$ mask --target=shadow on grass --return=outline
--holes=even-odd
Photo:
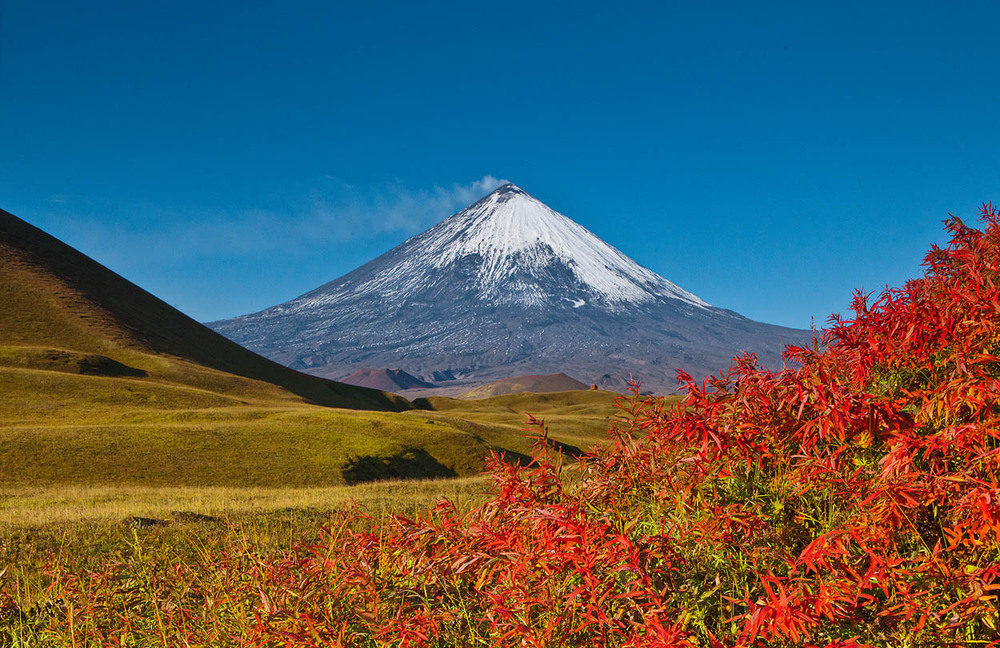
[[[457,472],[443,464],[424,449],[411,449],[398,454],[387,457],[367,455],[349,459],[341,468],[341,474],[345,482],[349,484],[396,479],[423,479],[447,477],[458,477]]]
[[[450,477],[458,477],[456,471],[442,463],[427,451],[422,449],[410,449],[395,455],[387,456],[366,455],[351,458],[341,466],[341,476],[347,484],[400,479],[426,479]],[[530,455],[514,451],[496,448],[505,462],[526,467],[532,464],[533,460]],[[550,439],[549,442],[556,451],[575,459],[586,453],[579,447]]]
[[[586,454],[586,451],[577,446],[552,439],[548,440],[555,450],[566,456],[577,459]]]
[[[534,459],[531,455],[495,447],[494,450],[502,456],[503,461],[509,464],[515,464],[524,468],[533,465]],[[547,443],[557,452],[573,459],[578,459],[586,454],[584,450],[574,445],[565,443],[551,439]]]
[[[74,363],[76,370],[79,374],[113,377],[145,377],[149,374],[141,369],[134,368],[102,355],[88,354],[75,359]]]
[[[144,377],[148,376],[147,371],[129,366],[103,355],[56,349],[41,349],[29,347],[9,347],[0,351],[0,366],[5,366],[52,371],[75,374],[111,377]]]

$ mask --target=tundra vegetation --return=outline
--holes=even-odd
[[[925,276],[875,296],[855,294],[852,319],[834,319],[811,346],[788,349],[786,366],[772,371],[758,367],[752,357],[737,358],[726,372],[699,383],[682,374],[686,394],[679,403],[636,398],[623,403],[624,420],[611,425],[611,439],[566,467],[540,421],[531,464],[491,461],[492,491],[485,503],[469,508],[444,499],[428,512],[374,519],[359,509],[325,517],[319,530],[287,551],[236,539],[182,552],[138,534],[125,552],[81,570],[57,561],[48,568],[44,596],[28,601],[8,574],[2,584],[0,618],[7,643],[60,645],[443,646],[741,646],[987,646],[1000,644],[996,591],[1000,588],[999,396],[1000,376],[1000,210],[984,205],[982,231],[949,218],[950,243],[927,254]]]

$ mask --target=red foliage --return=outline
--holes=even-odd
[[[949,219],[950,246],[929,252],[926,275],[873,301],[857,293],[852,321],[835,320],[814,347],[788,350],[788,367],[776,373],[756,367],[752,356],[738,359],[727,373],[698,384],[682,374],[687,396],[674,408],[636,398],[627,403],[628,422],[614,430],[614,444],[583,459],[584,477],[571,487],[542,434],[533,465],[526,470],[495,461],[496,499],[462,520],[444,503],[433,520],[400,520],[377,535],[342,533],[271,574],[276,591],[303,592],[302,583],[335,583],[334,604],[318,599],[285,615],[263,629],[271,640],[280,626],[285,645],[310,645],[318,627],[337,645],[355,645],[367,639],[395,645],[647,646],[870,645],[998,645],[996,589],[1000,589],[1000,493],[997,489],[1000,374],[1000,227],[996,208],[985,205],[983,232]]]

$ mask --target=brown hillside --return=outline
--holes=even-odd
[[[589,389],[587,385],[563,373],[519,376],[495,381],[471,389],[459,395],[459,398],[470,399],[487,398],[500,395],[527,392],[539,393],[584,390]]]
[[[425,388],[432,388],[436,386],[424,381],[400,369],[361,369],[338,380],[347,384],[361,386],[391,392],[410,389]]]
[[[0,367],[122,377],[140,381],[165,382],[233,396],[299,400],[332,407],[379,410],[404,410],[411,406],[400,396],[305,375],[266,359],[221,336],[64,243],[7,212],[0,209]]]

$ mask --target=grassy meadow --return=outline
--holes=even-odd
[[[205,553],[234,552],[272,553],[319,540],[322,528],[337,511],[351,510],[380,521],[390,515],[415,516],[432,508],[440,498],[447,498],[461,510],[469,510],[487,499],[490,485],[484,475],[458,478],[372,482],[349,486],[297,487],[89,486],[60,485],[0,489],[0,582],[15,585],[25,608],[44,600],[52,568],[80,573],[98,568],[110,559],[127,560],[139,550],[163,557],[165,567],[175,560],[194,560]]]
[[[0,366],[0,469],[6,489],[70,486],[215,487],[319,487],[386,479],[472,476],[482,471],[484,459],[491,451],[504,452],[513,460],[523,459],[531,442],[520,433],[528,412],[551,421],[553,439],[572,448],[584,448],[602,439],[613,410],[614,395],[605,392],[547,395],[526,399],[506,397],[476,401],[434,399],[423,406],[435,408],[388,412],[328,408],[251,393],[233,395],[144,378],[79,375],[50,370]]]
[[[50,369],[0,366],[0,533],[0,586],[15,597],[19,610],[40,610],[51,603],[50,586],[64,574],[84,574],[113,562],[145,570],[164,569],[176,564],[197,565],[209,555],[268,556],[321,541],[324,528],[342,511],[354,511],[380,524],[388,515],[423,515],[444,497],[466,512],[489,498],[490,482],[482,472],[489,451],[503,452],[512,461],[525,463],[532,443],[525,430],[528,413],[550,421],[551,438],[571,462],[576,450],[606,442],[615,396],[604,391],[504,396],[480,401],[434,398],[418,404],[425,409],[388,412],[339,409],[274,398],[268,393],[226,394],[142,378],[81,375]],[[6,626],[0,609],[0,645],[5,626],[28,645],[59,645],[67,636],[38,634],[21,615]]]
[[[400,478],[428,479],[479,475],[490,452],[502,452],[512,461],[525,461],[531,442],[522,432],[529,413],[550,421],[552,437],[572,454],[604,439],[616,396],[608,392],[576,392],[501,397],[476,401],[432,397],[400,412],[320,407],[270,384],[222,373],[177,359],[127,350],[114,353],[121,365],[134,368],[129,375],[94,375],[79,373],[82,352],[10,346],[0,348],[0,490],[8,499],[22,492],[68,488],[107,488],[115,490],[162,488],[235,488],[308,489]]]
[[[327,494],[308,505],[305,493],[372,481],[475,477],[482,472],[487,455],[498,451],[514,462],[526,462],[530,443],[520,432],[529,413],[551,420],[553,440],[570,455],[603,439],[615,395],[606,392],[554,394],[536,398],[464,401],[442,398],[425,400],[418,408],[395,394],[338,383],[293,371],[236,345],[72,248],[14,216],[0,210],[0,412],[0,518],[27,501],[36,502],[40,517],[67,492],[91,493],[74,498],[82,512],[107,494],[115,502],[148,501],[154,491],[169,499],[185,489],[203,489],[213,512],[245,510],[247,498],[229,498],[227,489],[295,492],[293,506],[325,506],[341,497]],[[272,494],[258,501],[277,502],[283,498]]]
[[[271,386],[247,380],[242,389],[202,389],[149,375],[148,370],[170,368],[174,360],[140,356],[129,359],[148,373],[144,377],[74,374],[58,363],[77,362],[73,355],[10,347],[0,350],[0,552],[0,583],[17,594],[22,609],[45,602],[53,568],[79,574],[112,560],[132,561],[140,551],[150,566],[197,560],[206,553],[273,553],[318,540],[331,515],[350,509],[380,520],[391,514],[412,516],[428,510],[443,496],[465,511],[486,501],[490,485],[482,472],[488,452],[502,452],[514,462],[525,462],[532,442],[524,430],[529,413],[550,421],[551,438],[570,454],[606,440],[616,396],[603,391],[505,396],[477,401],[435,397],[399,413],[321,407],[273,392]],[[218,381],[243,383],[223,374]]]

